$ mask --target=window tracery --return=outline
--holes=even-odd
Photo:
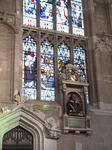
[[[57,96],[55,95],[58,91],[58,85],[56,82],[58,81],[60,73],[67,62],[69,61],[73,64],[78,66],[80,68],[78,74],[83,75],[83,78],[87,79],[86,59],[86,55],[85,50],[87,47],[87,38],[83,36],[82,38],[80,35],[80,38],[74,34],[84,35],[84,24],[83,13],[82,0],[64,0],[66,1],[60,0],[53,1],[51,0],[42,0],[38,2],[38,0],[23,0],[23,30],[24,28],[23,35],[23,90],[23,94],[31,99],[35,99],[49,101],[55,101]],[[68,14],[71,14],[72,20],[71,18],[72,31],[73,35],[65,34],[69,32],[70,24],[70,19]],[[31,16],[35,20],[35,24],[28,25],[28,17],[32,20]],[[31,4],[33,15],[27,10],[25,10],[27,4],[29,8],[29,3]],[[32,63],[30,67],[30,65],[27,66],[30,68],[29,78],[28,76],[28,69],[25,68],[28,63]],[[81,14],[80,23],[77,22],[78,18]],[[55,28],[58,31],[62,31],[60,32],[51,31]],[[33,28],[29,28],[29,26],[36,26]],[[31,80],[30,75],[34,76]],[[76,16],[72,15],[76,12]],[[37,16],[41,16],[38,20]],[[30,62],[27,58],[31,58]],[[52,30],[46,30],[50,28]],[[75,32],[76,29],[79,32]],[[64,31],[66,33],[60,33]],[[31,71],[33,67],[34,71]],[[61,12],[63,8],[63,13]],[[35,27],[40,27],[39,29]]]
[[[55,30],[62,32],[69,33],[70,31],[70,27],[72,27],[72,33],[78,35],[83,35],[84,37],[84,26],[83,11],[82,0],[55,0],[57,1],[49,0],[39,0],[41,1],[35,0],[23,0],[23,24],[29,26],[37,27],[37,26],[41,28]],[[37,17],[41,16],[40,17],[40,18]],[[68,6],[71,5],[70,7]],[[37,21],[38,19],[38,23]]]

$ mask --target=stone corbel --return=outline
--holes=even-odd
[[[8,26],[10,27],[8,28],[11,28],[17,35],[19,32],[19,28],[18,30],[17,26],[16,26],[11,22],[7,20],[10,20],[8,13],[6,11],[2,11],[4,12],[0,13],[0,24],[4,24]]]
[[[45,122],[44,126],[45,124],[46,136],[47,138],[58,139],[61,135],[61,130],[58,129],[59,127],[56,122],[56,120],[52,117],[48,117],[46,116],[44,120]]]
[[[59,139],[61,135],[62,131],[57,129],[54,129],[46,128],[46,134],[47,138],[54,139]]]

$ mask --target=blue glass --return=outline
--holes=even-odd
[[[40,0],[40,27],[42,28],[49,29],[53,29],[53,9],[52,0]]]
[[[60,73],[68,60],[70,60],[70,50],[64,43],[64,41],[62,44],[58,46],[58,67],[59,73]]]
[[[86,59],[85,50],[81,49],[83,48],[79,46],[81,45],[77,46],[78,47],[74,48],[74,65],[75,65],[79,68],[79,72],[78,73],[80,77],[81,73],[83,73],[83,77],[86,79],[87,79],[86,66]]]
[[[58,0],[60,1],[56,1],[56,5],[57,3],[56,7],[57,21],[57,31],[66,32],[68,33],[69,32],[68,21],[68,0]]]
[[[23,0],[23,24],[25,25],[32,26],[36,26],[37,23],[36,22],[37,8],[37,0]]]
[[[84,35],[84,23],[83,16],[82,1],[80,0],[71,0],[71,6],[72,20],[73,34]]]
[[[51,45],[49,41],[46,39],[45,41],[41,43],[41,100],[52,101],[56,100],[55,99],[55,95],[54,80],[54,50],[53,45]]]
[[[37,45],[36,43],[30,35],[25,39],[23,41],[23,70],[22,79],[23,77],[22,83],[23,91],[23,95],[28,97],[30,99],[36,99],[37,95],[37,55],[36,48],[37,50]]]

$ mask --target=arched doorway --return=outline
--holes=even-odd
[[[2,150],[33,150],[33,138],[32,134],[20,126],[17,126],[17,127],[13,129],[6,133],[3,137],[3,141]]]

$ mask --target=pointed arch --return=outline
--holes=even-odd
[[[43,132],[44,128],[43,121],[32,113],[27,110],[27,109],[22,108],[15,111],[12,111],[8,114],[4,116],[1,118],[0,119],[1,120],[0,123],[0,147],[1,145],[0,149],[2,149],[2,141],[4,134],[16,127],[19,126],[20,126],[29,132],[33,135],[34,142],[33,149],[36,150],[43,150],[44,148],[44,134]]]

